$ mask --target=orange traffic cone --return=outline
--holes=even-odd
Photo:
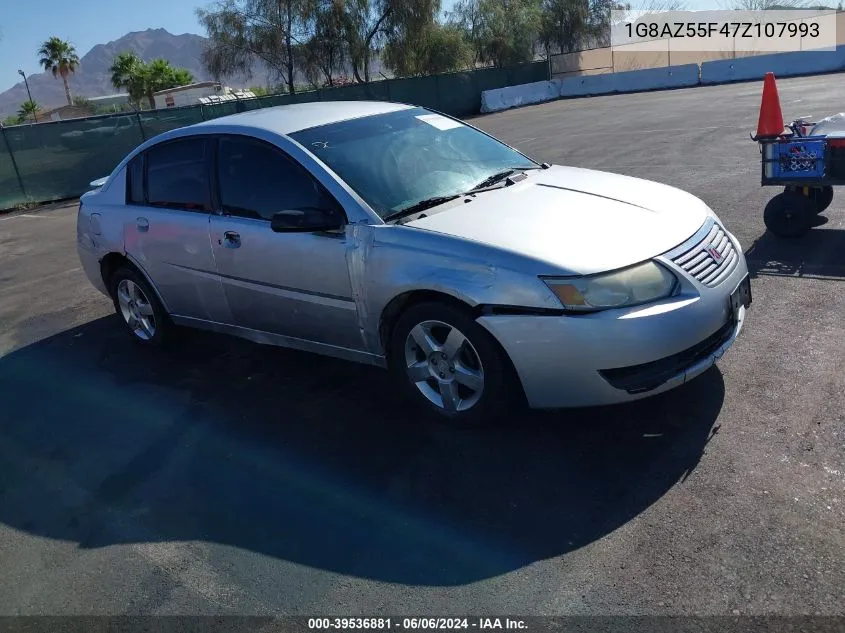
[[[784,130],[784,125],[775,78],[773,72],[767,72],[765,75],[760,113],[758,121],[757,138],[771,138],[776,137],[782,134]]]

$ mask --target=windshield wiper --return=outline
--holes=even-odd
[[[455,199],[459,198],[462,194],[455,194],[444,196],[438,196],[422,200],[407,207],[388,215],[383,218],[384,221],[389,221],[405,217],[424,210],[440,205]]]
[[[513,175],[518,170],[514,169],[508,169],[492,175],[479,183],[473,187],[468,191],[475,191],[492,185]]]
[[[516,173],[535,169],[539,169],[542,167],[526,166],[528,167],[513,168],[507,169],[496,173],[490,176],[473,187],[469,192],[474,192],[491,186],[514,175]]]
[[[528,167],[514,168],[504,170],[492,175],[476,185],[471,189],[463,193],[434,197],[425,199],[397,211],[384,217],[383,221],[390,221],[402,218],[448,202],[467,194],[479,191],[511,176],[518,172],[536,169],[542,169],[542,166],[526,166]]]

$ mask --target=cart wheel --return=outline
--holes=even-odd
[[[776,235],[785,238],[802,236],[812,228],[817,210],[816,204],[809,198],[800,193],[792,191],[786,191],[773,197],[766,206],[764,212],[764,221],[767,229]]]
[[[823,186],[821,187],[812,187],[808,188],[808,193],[807,197],[814,202],[816,209],[816,213],[821,213],[827,209],[832,202],[834,194],[832,186]],[[785,192],[795,192],[803,195],[803,187],[786,187]]]

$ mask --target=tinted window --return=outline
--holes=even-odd
[[[147,172],[147,197],[149,206],[157,206],[202,211],[210,211],[209,188],[206,173],[206,154],[208,145],[204,139],[184,139],[165,143],[152,148],[146,152]]]
[[[327,207],[327,196],[320,185],[299,165],[276,148],[262,142],[233,138],[221,138],[218,151],[218,177],[220,196],[223,211],[236,216],[270,220],[276,212],[307,207]]]
[[[535,169],[540,166],[506,145],[464,124],[421,108],[411,108],[400,111],[354,119],[301,131],[290,135],[326,163],[383,217],[427,198],[462,193],[494,174],[510,168]]]
[[[143,155],[138,155],[127,166],[127,203],[132,204],[144,204],[143,171]]]

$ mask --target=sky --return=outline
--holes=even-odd
[[[32,4],[25,0],[10,0],[0,12],[0,92],[21,81],[18,69],[24,70],[28,76],[39,72],[37,52],[42,42],[54,35],[71,42],[81,57],[96,45],[115,40],[130,32],[162,27],[174,34],[193,33],[204,35],[196,19],[195,10],[196,6],[205,6],[205,0],[143,0],[137,3],[126,0],[81,0],[71,3],[61,0],[42,0]]]
[[[26,0],[8,0],[0,13],[0,93],[22,80],[17,71],[21,68],[28,76],[41,71],[38,65],[37,52],[42,42],[54,35],[71,42],[81,58],[94,46],[115,40],[130,32],[162,27],[175,35],[186,33],[205,34],[197,22],[195,10],[199,6],[207,6],[207,0],[78,0],[70,4],[65,0],[44,0],[31,4]],[[685,4],[690,8],[723,9],[723,3],[718,0],[691,0]],[[448,9],[456,0],[442,0],[443,8]]]

